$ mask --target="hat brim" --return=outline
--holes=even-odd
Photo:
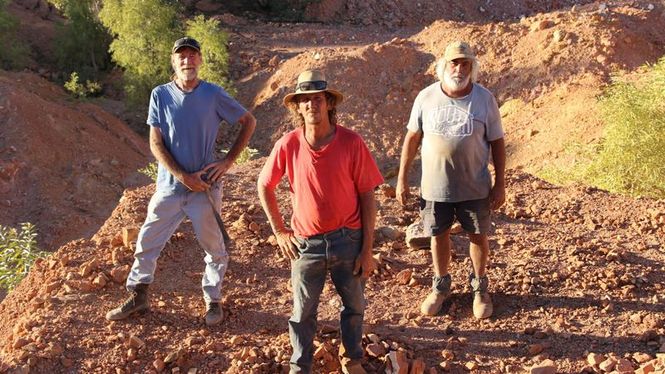
[[[183,48],[190,48],[195,50],[200,53],[200,48],[194,45],[188,44],[184,44],[173,48],[171,53],[175,53],[179,50]]]
[[[344,96],[341,92],[333,89],[326,89],[324,90],[318,90],[302,91],[295,93],[290,93],[285,96],[283,100],[283,104],[288,107],[289,103],[293,101],[296,96],[306,94],[310,94],[322,92],[327,92],[331,94],[335,97],[335,103],[336,105],[340,104],[343,100]]]
[[[476,60],[475,56],[470,55],[466,54],[459,53],[451,56],[446,56],[445,60],[449,62],[458,59],[463,59]]]

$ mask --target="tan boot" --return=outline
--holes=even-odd
[[[451,282],[451,277],[449,273],[440,277],[435,275],[433,278],[433,282],[432,291],[423,302],[420,309],[423,315],[433,316],[439,313],[445,300],[450,296]]]
[[[487,275],[476,279],[473,275],[471,278],[471,284],[473,296],[473,314],[478,319],[485,319],[490,317],[493,312],[493,304],[490,295],[487,291],[488,287],[488,280]]]

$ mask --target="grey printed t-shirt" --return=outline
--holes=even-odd
[[[423,132],[421,153],[422,165],[421,192],[422,198],[429,201],[456,202],[480,199],[488,197],[491,186],[491,178],[488,168],[490,149],[490,142],[503,137],[501,119],[495,98],[485,87],[475,83],[470,94],[462,98],[452,99],[443,92],[439,81],[422,90],[415,99],[407,129],[413,132]]]

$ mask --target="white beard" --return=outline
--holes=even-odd
[[[463,78],[459,77],[453,77],[450,73],[446,72],[444,74],[444,81],[445,85],[453,91],[460,91],[466,88],[470,82],[470,74]]]

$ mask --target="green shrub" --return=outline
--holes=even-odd
[[[11,289],[19,283],[27,274],[31,266],[37,258],[44,257],[49,253],[40,251],[37,247],[35,239],[37,235],[34,226],[29,223],[22,223],[20,229],[20,231],[14,228],[10,228],[0,225],[0,288]]]
[[[599,146],[599,152],[588,167],[586,174],[593,184],[608,190],[638,196],[665,197],[665,125],[665,57],[655,64],[636,82],[618,82],[612,85],[600,102],[601,111],[606,124],[604,136]]]
[[[99,14],[100,20],[108,29],[114,38],[110,45],[110,49],[113,59],[124,71],[123,80],[127,103],[130,107],[135,109],[147,105],[152,88],[169,80],[172,71],[169,57],[173,41],[182,35],[181,26],[176,17],[179,9],[176,1],[156,0],[128,1],[118,0],[105,0],[104,5]]]
[[[186,34],[192,37],[201,43],[202,49],[203,64],[199,72],[200,78],[210,82],[215,83],[223,87],[231,95],[235,95],[236,93],[228,77],[228,51],[227,49],[228,37],[227,33],[220,29],[219,21],[215,19],[210,19],[206,20],[203,15],[199,15],[192,20],[186,22],[187,29]]]
[[[16,43],[16,28],[19,22],[11,16],[6,10],[6,6],[9,0],[0,0],[0,67],[7,69],[17,69],[25,67],[29,52],[27,47],[22,43]]]
[[[541,175],[546,178],[559,183],[572,180],[596,186],[613,192],[637,196],[646,196],[658,198],[665,198],[665,127],[665,56],[655,65],[645,67],[644,71],[637,79],[630,81],[615,81],[599,100],[600,111],[606,126],[600,143],[581,149],[576,156],[585,160],[564,173],[560,170],[545,170]]]
[[[259,150],[248,147],[245,147],[240,153],[237,158],[235,162],[237,165],[243,164],[253,159],[258,155],[259,155]],[[223,150],[222,153],[226,154],[229,150]]]
[[[157,179],[158,167],[157,161],[149,163],[146,167],[137,170],[139,172],[147,176],[155,183]]]
[[[95,96],[101,92],[101,85],[97,82],[92,82],[88,80],[83,84],[79,82],[79,77],[77,72],[71,73],[70,80],[64,84],[65,89],[67,89],[73,95],[78,98],[82,98],[91,96]]]
[[[111,68],[110,57],[108,50],[111,41],[111,37],[97,17],[98,10],[101,5],[101,0],[53,0],[54,5],[61,10],[67,21],[58,26],[55,42],[55,51],[58,67],[66,73],[76,71],[85,79],[98,79],[100,72]]]

